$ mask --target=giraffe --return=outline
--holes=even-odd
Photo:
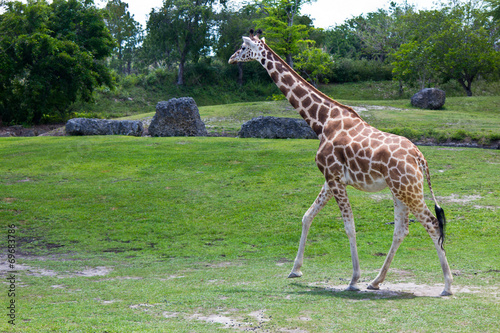
[[[244,36],[242,47],[232,55],[228,62],[232,64],[239,62],[258,61],[265,68],[272,79],[291,104],[301,115],[318,136],[320,143],[315,159],[317,166],[326,179],[318,196],[302,218],[302,231],[298,250],[289,279],[302,276],[301,268],[303,264],[305,246],[309,230],[314,218],[332,197],[335,198],[341,212],[345,230],[349,240],[353,271],[352,278],[346,290],[359,291],[360,268],[357,250],[355,226],[351,206],[345,189],[349,185],[361,191],[376,192],[388,187],[393,195],[395,221],[392,245],[379,273],[367,288],[373,290],[378,290],[385,278],[396,251],[409,232],[409,212],[411,212],[427,231],[435,246],[444,276],[445,287],[440,296],[452,295],[451,285],[453,280],[443,247],[445,218],[443,209],[438,204],[431,185],[428,164],[423,155],[415,145],[406,138],[383,132],[369,125],[351,108],[341,104],[317,90],[299,75],[266,44],[264,38],[259,39],[260,29],[256,35],[250,29],[250,37]],[[436,217],[431,213],[424,200],[424,176],[435,204]]]

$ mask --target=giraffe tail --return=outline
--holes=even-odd
[[[436,217],[438,221],[439,232],[440,236],[438,242],[444,251],[445,231],[446,223],[446,219],[444,211],[439,205],[436,198],[431,184],[430,175],[428,164],[426,160],[423,156],[421,152],[419,152],[418,157],[419,164],[426,177],[427,181],[435,206]]]

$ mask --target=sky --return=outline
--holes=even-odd
[[[322,28],[326,29],[337,24],[341,24],[347,19],[364,14],[375,11],[380,8],[388,9],[390,0],[345,0],[341,1],[335,0],[316,0],[315,2],[303,6],[302,10],[302,14],[308,14],[314,21],[314,26],[318,28]],[[162,6],[163,0],[121,0],[128,3],[130,13],[134,15],[135,20],[139,22],[145,29],[148,16],[152,8],[158,8]],[[412,3],[416,5],[417,9],[431,9],[436,1],[441,2],[438,0],[408,0],[408,3]],[[108,0],[93,0],[98,7],[104,7]],[[248,2],[252,0],[229,0],[236,3]],[[397,2],[401,2],[401,0],[394,0]],[[23,3],[27,0],[21,0]],[[0,7],[0,13],[3,11]]]
[[[311,4],[302,6],[302,14],[307,14],[314,19],[314,23],[315,27],[326,29],[337,24],[341,24],[347,19],[367,13],[375,11],[380,8],[388,9],[390,0],[346,0],[342,1],[332,0],[318,0]],[[142,24],[144,29],[146,25],[147,17],[153,8],[157,8],[161,7],[163,0],[121,0],[128,3],[130,13],[134,15],[135,20]],[[418,9],[431,9],[435,0],[408,0],[408,3],[414,3]],[[94,0],[99,7],[105,6],[107,0]],[[238,3],[249,2],[244,0],[234,0],[232,1]],[[402,2],[397,0],[395,2]]]

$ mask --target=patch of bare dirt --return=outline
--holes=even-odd
[[[208,323],[215,323],[224,325],[224,328],[227,328],[240,329],[244,330],[245,329],[241,326],[245,324],[239,322],[235,319],[222,315],[214,315],[216,314],[208,315],[195,314],[188,318],[191,319],[203,321],[204,321]]]
[[[359,113],[371,110],[379,111],[388,110],[394,110],[399,111],[408,110],[389,106],[385,106],[367,105],[362,105],[360,106],[351,106],[355,111]]]
[[[223,328],[230,328],[235,330],[246,331],[252,331],[259,330],[262,326],[263,323],[271,321],[271,318],[265,314],[266,310],[264,309],[249,313],[247,318],[236,317],[238,318],[231,317],[231,315],[235,315],[230,311],[225,311],[218,314],[214,314],[206,315],[196,313],[190,316],[185,317],[185,319],[194,320],[204,321],[208,323],[211,323],[224,325]],[[257,324],[248,321],[248,317],[252,317],[253,319],[257,321]]]
[[[480,195],[470,195],[460,196],[456,194],[453,194],[449,196],[439,197],[438,195],[437,199],[445,203],[457,203],[462,205],[466,205],[477,201],[482,199],[484,198]],[[472,206],[476,209],[488,209],[495,210],[499,208],[498,206],[488,206],[475,204]]]
[[[437,146],[467,148],[471,148],[494,149],[500,149],[500,140],[494,140],[486,144],[481,141],[470,140],[464,141],[455,141],[450,139],[445,142],[439,142],[433,138],[427,138],[423,140],[412,140],[413,143],[420,146]]]
[[[85,277],[104,276],[110,273],[114,269],[107,267],[102,266],[94,267],[84,267],[82,270],[70,272],[57,272],[53,270],[41,268],[33,267],[26,265],[17,263],[14,268],[18,271],[25,271],[27,275],[41,277],[45,277],[45,276],[62,278],[75,277]],[[0,262],[0,275],[3,275],[11,269],[8,262],[4,261],[5,262]]]
[[[482,199],[482,195],[470,195],[460,196],[456,194],[451,194],[453,195],[447,196],[437,197],[438,201],[446,202],[451,203],[458,203],[463,205]]]
[[[359,300],[363,301],[366,300],[390,298],[437,297],[441,297],[440,294],[444,288],[444,284],[429,285],[425,284],[418,284],[411,282],[405,282],[391,283],[387,282],[380,285],[380,290],[375,290],[363,289],[355,293],[359,294],[368,296]],[[493,294],[498,292],[498,288],[490,289],[486,290],[485,288],[466,286],[453,286],[452,290],[455,294],[474,293],[482,293]],[[324,283],[314,283],[309,285],[312,288],[321,289],[335,293],[346,292],[346,285],[331,285]]]
[[[44,125],[36,125],[32,127],[27,128],[20,125],[10,126],[0,126],[0,137],[22,137],[45,136],[61,136],[65,135],[65,124],[46,124]]]
[[[203,265],[208,268],[224,268],[235,265],[235,263],[229,262],[222,262],[218,263],[204,263]]]

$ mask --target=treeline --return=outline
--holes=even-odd
[[[104,85],[112,89],[117,82],[166,83],[181,86],[218,86],[229,89],[270,84],[269,78],[256,62],[231,66],[227,64],[228,57],[241,45],[241,36],[247,34],[250,28],[262,28],[267,43],[299,73],[313,84],[389,80],[399,81],[401,92],[404,86],[427,87],[455,80],[463,87],[465,95],[472,95],[472,85],[479,78],[497,81],[500,70],[500,0],[476,1],[451,1],[433,10],[417,10],[412,4],[391,2],[389,8],[348,19],[342,24],[324,30],[315,27],[311,18],[301,13],[303,6],[314,0],[257,0],[242,6],[228,0],[164,0],[162,7],[151,10],[146,27],[142,27],[129,12],[127,3],[120,0],[109,0],[104,8],[98,10],[92,0],[53,0],[50,4],[43,0],[28,0],[27,4],[3,1],[4,13],[0,15],[0,123],[39,123],[67,117],[71,105],[76,102],[92,100],[92,93],[98,87]],[[138,79],[123,79],[128,76]]]

